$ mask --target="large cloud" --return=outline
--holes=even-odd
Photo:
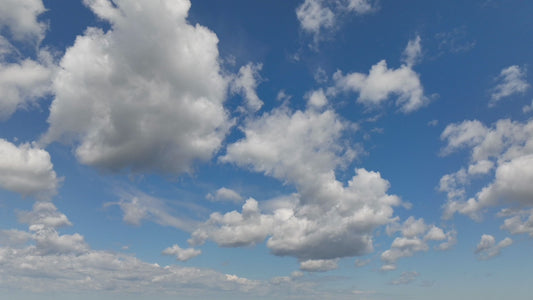
[[[99,17],[110,23],[111,27],[106,33],[96,28],[88,28],[83,36],[79,36],[72,47],[67,50],[60,63],[60,69],[53,83],[55,97],[50,109],[49,129],[42,139],[44,143],[65,139],[72,139],[77,142],[76,156],[82,163],[110,170],[129,168],[135,171],[158,171],[176,173],[191,171],[191,164],[196,160],[208,160],[218,149],[230,126],[227,114],[222,105],[226,97],[228,79],[221,75],[218,57],[217,38],[215,34],[201,25],[191,25],[186,21],[190,4],[189,0],[163,1],[136,0],[132,1],[84,0],[85,4]]]
[[[17,146],[3,139],[0,139],[0,188],[19,193],[24,196],[32,196],[43,199],[48,198],[56,194],[60,180],[56,175],[48,152],[29,144],[22,144]]]
[[[386,194],[390,184],[376,172],[357,169],[352,179],[346,184],[336,180],[335,169],[352,160],[355,154],[354,150],[344,146],[339,140],[353,125],[343,121],[333,111],[325,109],[321,111],[311,104],[306,111],[292,111],[284,106],[247,122],[243,128],[246,137],[228,146],[226,155],[221,157],[221,161],[235,164],[272,177],[295,186],[298,193],[276,201],[262,209],[254,199],[247,200],[240,212],[234,211],[224,214],[214,213],[206,223],[194,232],[190,242],[197,245],[209,238],[223,246],[242,246],[261,242],[268,237],[267,245],[274,255],[297,257],[302,263],[302,269],[327,269],[335,265],[331,259],[365,254],[373,250],[372,234],[378,226],[390,223],[393,219],[393,207],[402,203],[397,196]]]

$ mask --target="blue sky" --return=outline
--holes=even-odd
[[[0,299],[368,299],[529,299],[533,216],[533,94],[531,86],[533,3],[517,0],[430,1],[346,0],[235,1],[141,0],[85,0],[81,1],[0,0]]]

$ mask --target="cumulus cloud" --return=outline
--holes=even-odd
[[[223,292],[237,299],[247,299],[260,296],[278,297],[290,291],[295,292],[309,299],[317,299],[332,298],[327,295],[313,292],[313,284],[307,283],[299,284],[297,280],[303,274],[296,272],[283,282],[253,280],[232,274],[225,274],[214,270],[173,265],[166,266],[145,262],[131,255],[114,252],[91,249],[80,234],[60,234],[58,230],[60,226],[70,225],[69,219],[50,202],[36,203],[31,211],[24,211],[19,214],[19,220],[29,225],[29,231],[11,229],[0,231],[0,275],[2,279],[0,287],[4,289],[20,289],[40,293],[46,292],[63,293],[85,291],[99,291],[129,293],[144,293],[178,295],[183,299],[215,298]],[[174,245],[163,252],[180,257],[178,246]],[[181,258],[192,257],[198,250],[182,249]]]
[[[339,69],[333,76],[336,85],[327,91],[333,95],[340,92],[354,92],[359,93],[358,102],[368,107],[372,108],[380,106],[393,95],[397,96],[395,103],[405,114],[416,110],[428,104],[429,100],[424,94],[423,87],[420,81],[419,75],[412,68],[414,64],[420,55],[420,39],[418,36],[414,41],[410,41],[404,53],[406,63],[396,69],[389,69],[385,60],[383,60],[372,66],[368,74],[358,73],[356,72],[344,75]]]
[[[446,154],[465,148],[470,148],[470,165],[455,173],[444,175],[441,180],[440,190],[448,192],[448,201],[445,205],[444,218],[450,218],[456,212],[465,214],[477,220],[481,218],[483,211],[489,207],[504,204],[515,206],[529,207],[533,205],[531,197],[533,190],[530,182],[533,182],[533,121],[521,123],[512,121],[508,119],[498,120],[492,127],[487,127],[477,120],[448,125],[440,137],[448,143],[442,152]],[[467,197],[465,190],[473,176],[493,176],[492,181],[480,190],[473,196]]]
[[[427,225],[422,217],[417,219],[411,216],[402,223],[396,222],[389,224],[386,228],[386,233],[391,236],[399,232],[401,236],[395,238],[391,244],[391,248],[385,251],[381,255],[381,259],[384,264],[381,268],[382,271],[390,271],[396,269],[396,263],[400,258],[413,256],[417,252],[429,250],[429,242],[440,241],[442,242],[434,247],[438,250],[447,250],[456,244],[456,232],[452,230],[446,233],[440,228],[434,225]]]
[[[194,161],[207,161],[218,150],[231,124],[223,105],[226,98],[228,81],[221,73],[216,35],[205,27],[198,24],[192,25],[186,21],[190,4],[189,0],[165,1],[136,0],[132,1],[86,0],[85,4],[99,17],[109,23],[111,27],[106,33],[97,28],[87,28],[83,36],[78,36],[73,46],[68,48],[60,63],[60,70],[53,80],[54,99],[51,105],[48,130],[41,140],[44,144],[59,140],[73,141],[76,146],[75,153],[80,162],[107,170],[157,171],[171,173],[191,172]]]
[[[352,124],[343,121],[331,110],[321,110],[310,107],[304,111],[292,111],[285,106],[248,121],[243,127],[244,138],[228,146],[226,154],[219,159],[223,162],[232,163],[275,178],[287,184],[294,185],[298,192],[289,197],[275,200],[275,205],[266,205],[262,209],[254,199],[247,200],[240,211],[232,211],[225,214],[215,213],[193,233],[190,241],[194,246],[210,239],[222,246],[230,247],[251,245],[267,240],[267,246],[274,255],[297,257],[300,262],[326,260],[367,254],[373,250],[372,234],[377,227],[390,223],[393,219],[393,207],[402,204],[398,196],[386,194],[390,184],[379,173],[357,168],[353,177],[346,185],[335,178],[335,170],[353,159],[356,152],[339,141],[345,133],[352,129]]]
[[[183,249],[176,244],[175,244],[171,247],[167,248],[162,251],[162,254],[176,256],[176,259],[180,261],[187,261],[201,254],[202,252],[201,250],[192,248]]]
[[[504,222],[501,228],[508,231],[512,234],[528,234],[533,238],[533,210],[523,209],[515,211],[516,210],[503,209],[497,216],[503,217],[507,217]]]
[[[211,201],[227,201],[235,203],[239,203],[243,201],[243,197],[240,194],[233,190],[228,188],[223,187],[221,188],[220,188],[213,194],[210,193],[206,195],[206,198]]]
[[[489,103],[489,107],[494,105],[503,98],[508,97],[514,94],[523,94],[530,86],[526,80],[527,72],[525,68],[521,68],[516,65],[512,65],[502,70],[497,78],[498,84],[492,89],[491,100]]]
[[[476,248],[474,253],[478,255],[478,259],[482,260],[486,260],[494,257],[500,254],[502,249],[512,245],[513,241],[508,236],[497,244],[496,243],[495,238],[491,235],[483,234],[479,243]]]
[[[0,4],[0,29],[7,28],[13,39],[18,41],[39,43],[44,37],[47,26],[44,22],[38,21],[37,17],[46,10],[43,4],[42,0],[27,0],[23,1],[17,0],[3,0]]]
[[[23,196],[32,196],[41,199],[46,199],[56,194],[61,179],[57,177],[55,172],[48,152],[35,146],[26,143],[17,146],[3,139],[0,139],[0,188],[21,194]]]
[[[55,69],[50,54],[44,50],[39,51],[37,61],[30,59],[20,59],[17,50],[14,46],[0,36],[0,121],[7,120],[17,109],[26,109],[36,105],[37,101],[51,93],[51,81]],[[6,58],[14,55],[14,57],[8,60]]]
[[[422,53],[421,40],[420,36],[416,36],[416,38],[414,39],[409,41],[408,44],[405,49],[403,55],[403,59],[404,63],[408,66],[412,66],[416,64],[421,58]]]
[[[254,64],[250,63],[240,68],[239,72],[236,76],[231,83],[231,90],[235,93],[239,93],[243,96],[246,101],[246,110],[250,112],[257,112],[263,105],[263,101],[257,96],[256,90],[258,83],[261,79],[259,72],[262,68],[262,64]]]

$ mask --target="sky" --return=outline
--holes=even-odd
[[[529,271],[533,266],[533,81],[529,69],[533,64],[533,1],[513,0],[429,1],[417,0],[201,0],[0,0],[0,299],[414,299],[529,299],[532,291]]]

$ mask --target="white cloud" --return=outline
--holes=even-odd
[[[0,44],[0,121],[8,119],[17,109],[26,109],[35,105],[38,100],[50,94],[51,90],[51,79],[54,72],[54,68],[51,63],[50,54],[45,51],[40,51],[39,56],[39,61],[35,61],[31,59],[17,60],[9,62],[4,61],[3,56],[17,51],[9,44]]]
[[[421,60],[422,53],[421,40],[420,36],[418,36],[414,39],[409,41],[408,44],[405,49],[403,55],[403,59],[404,63],[408,66],[413,66],[420,60]]]
[[[417,252],[429,250],[429,242],[436,241],[445,241],[434,247],[438,250],[449,250],[456,242],[456,232],[452,230],[446,233],[440,228],[434,225],[427,225],[422,218],[417,219],[411,216],[402,223],[396,222],[392,223],[386,227],[386,233],[390,236],[398,232],[401,232],[401,237],[396,237],[391,244],[391,248],[385,251],[381,255],[381,259],[384,264],[380,267],[382,271],[390,271],[396,269],[396,263],[400,258],[413,256]]]
[[[214,195],[210,193],[206,195],[206,199],[213,201],[227,201],[235,203],[241,203],[243,199],[243,198],[240,194],[233,190],[228,188],[222,187],[217,190]]]
[[[187,231],[191,231],[195,226],[195,222],[188,218],[175,216],[171,214],[172,210],[168,206],[165,201],[138,191],[128,191],[122,190],[117,192],[117,193],[120,198],[120,202],[111,202],[104,204],[107,206],[118,205],[124,213],[123,220],[127,223],[134,225],[140,225],[143,220],[148,220],[163,226],[168,226]],[[186,205],[189,207],[182,207],[182,209],[194,209],[193,205]],[[179,204],[178,201],[174,201],[175,204]]]
[[[331,259],[327,260],[311,260],[301,261],[300,264],[300,270],[304,271],[313,272],[323,272],[333,270],[338,268],[338,260],[336,259]]]
[[[321,89],[310,92],[307,96],[308,100],[308,105],[315,108],[321,108],[326,105],[327,105],[328,101],[328,100],[322,88]]]
[[[298,192],[290,197],[276,200],[276,205],[266,205],[266,209],[260,209],[256,200],[248,199],[241,212],[234,211],[224,214],[214,213],[206,223],[193,233],[190,243],[194,245],[210,239],[223,246],[242,246],[255,244],[267,239],[267,246],[274,255],[297,257],[300,261],[317,260],[327,260],[366,254],[373,250],[372,234],[377,227],[390,223],[393,219],[393,207],[402,204],[398,196],[386,194],[390,184],[377,173],[358,168],[352,178],[346,185],[335,178],[335,170],[353,159],[356,152],[339,141],[345,132],[352,129],[352,124],[343,121],[331,110],[318,111],[315,107],[302,111],[292,111],[284,106],[247,122],[243,127],[244,138],[228,146],[226,154],[219,159],[223,162],[232,163],[275,178],[287,184],[294,185]]]
[[[395,285],[405,285],[410,283],[414,281],[419,275],[419,273],[414,271],[409,271],[411,272],[402,272],[399,278],[396,279],[391,281],[390,284]]]
[[[46,24],[37,20],[37,17],[46,10],[43,4],[42,0],[27,0],[23,1],[17,0],[2,0],[0,3],[0,29],[7,27],[12,36],[12,38],[19,41],[39,43],[44,37],[45,32],[47,28]]]
[[[509,231],[512,234],[528,234],[533,238],[533,210],[527,210],[509,211],[509,209],[503,209],[498,215],[501,217],[510,217],[505,219],[501,229]]]
[[[503,98],[510,96],[514,94],[523,94],[530,86],[526,80],[527,72],[525,68],[521,68],[516,65],[512,65],[502,70],[497,78],[499,82],[492,90],[491,99],[489,106],[495,105],[495,103]]]
[[[71,226],[72,224],[64,214],[58,211],[54,204],[50,202],[36,202],[33,206],[32,211],[26,212],[20,212],[18,215],[18,221],[22,223],[28,224],[31,226],[46,227],[57,228],[65,226]]]
[[[24,196],[33,196],[42,199],[46,199],[56,194],[61,179],[57,177],[55,172],[48,152],[29,144],[22,144],[17,146],[3,139],[0,139],[0,187],[4,189],[18,193]]]
[[[374,1],[370,0],[306,0],[296,8],[296,15],[300,24],[300,26],[304,31],[313,35],[315,44],[319,42],[323,37],[324,32],[330,32],[334,30],[338,23],[345,15],[353,13],[360,15],[368,14],[376,10],[376,6],[374,5]]]
[[[221,75],[216,35],[208,29],[198,24],[194,25],[187,24],[187,16],[190,5],[189,0],[162,1],[136,0],[132,1],[86,0],[85,2],[94,13],[112,25],[106,33],[96,28],[88,28],[66,52],[60,63],[60,70],[53,80],[53,86],[55,97],[50,108],[49,129],[41,141],[46,144],[58,140],[73,141],[76,146],[75,153],[80,162],[108,170],[159,171],[171,173],[192,172],[191,165],[197,160],[208,161],[219,148],[231,124],[223,105],[226,98],[228,80]]]
[[[167,248],[162,251],[162,254],[167,255],[171,255],[176,256],[176,259],[180,261],[187,261],[201,254],[202,252],[201,250],[192,248],[183,249],[176,244],[175,244],[171,247]]]
[[[489,207],[501,204],[527,206],[532,206],[533,203],[530,196],[533,192],[530,182],[533,182],[533,121],[521,123],[506,119],[497,121],[491,128],[486,127],[477,120],[448,125],[440,138],[448,142],[442,153],[447,154],[466,147],[471,149],[470,164],[468,168],[464,168],[457,172],[443,176],[441,180],[441,190],[448,192],[448,201],[445,205],[444,217],[448,218],[457,212],[468,215],[475,219],[480,219],[484,210]],[[466,199],[465,187],[469,184],[472,177],[481,175],[488,176],[494,174],[493,180],[473,196]]]
[[[239,93],[243,96],[246,101],[246,109],[250,112],[257,112],[263,106],[263,101],[257,96],[256,90],[258,83],[261,79],[259,72],[262,68],[262,64],[254,64],[250,63],[246,65],[241,67],[238,74],[231,83],[231,88],[234,93]]]
[[[428,104],[429,100],[424,94],[423,88],[418,74],[412,68],[412,64],[420,55],[415,46],[421,42],[410,41],[405,51],[406,59],[408,63],[401,66],[397,69],[389,69],[385,60],[383,60],[372,66],[368,74],[358,73],[356,72],[344,75],[341,71],[337,71],[333,76],[336,85],[327,92],[334,95],[339,92],[354,92],[359,93],[358,102],[366,106],[371,108],[380,106],[393,95],[398,96],[395,103],[405,114],[414,111]]]
[[[301,5],[297,7],[296,14],[301,26],[305,31],[315,34],[315,36],[319,34],[321,30],[333,27],[335,23],[335,16],[331,9],[323,5],[324,0],[305,0]]]
[[[527,105],[523,106],[522,110],[524,114],[525,113],[528,113],[532,111],[533,111],[533,100],[530,105]]]
[[[476,248],[475,252],[478,256],[478,259],[482,260],[486,260],[491,258],[500,254],[502,249],[512,245],[513,241],[508,236],[504,239],[497,244],[496,245],[495,239],[492,235],[483,234],[479,243]]]

